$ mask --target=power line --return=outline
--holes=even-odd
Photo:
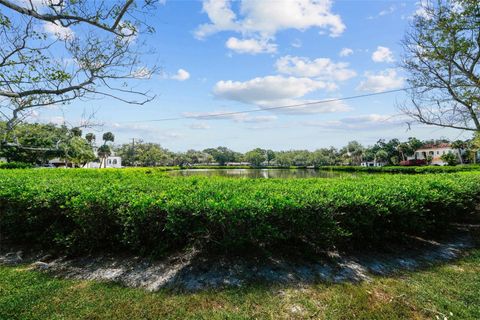
[[[124,121],[127,122],[157,122],[172,121],[188,119],[207,119],[232,115],[244,114],[274,110],[294,108],[314,105],[355,99],[380,95],[392,93],[409,90],[415,87],[411,87],[409,88],[405,88],[390,90],[379,92],[360,95],[350,96],[346,97],[323,100],[314,101],[303,103],[274,107],[269,107],[265,108],[233,112],[215,113],[210,114],[206,115],[190,116],[183,116],[168,118],[154,119],[146,120],[142,120]]]

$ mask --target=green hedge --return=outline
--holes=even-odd
[[[31,168],[34,166],[32,165],[27,163],[19,162],[0,162],[0,169],[24,169]]]
[[[475,171],[480,171],[480,165],[460,165],[456,166],[395,166],[373,167],[351,166],[321,166],[316,169],[322,170],[352,172],[384,173],[404,173],[408,174],[423,173],[450,173],[454,172]]]
[[[3,237],[11,240],[40,244],[74,253],[99,250],[129,250],[137,252],[162,252],[198,243],[204,243],[228,250],[254,245],[275,245],[295,242],[324,247],[348,243],[369,243],[389,239],[403,233],[426,233],[444,227],[451,221],[463,218],[473,213],[480,197],[480,172],[468,172],[447,174],[403,175],[365,175],[354,177],[327,179],[236,179],[220,177],[171,177],[160,171],[147,169],[101,170],[68,169],[64,170],[33,170],[5,170],[0,173],[0,225]]]

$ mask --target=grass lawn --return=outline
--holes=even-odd
[[[31,270],[24,266],[16,267],[0,267],[0,319],[203,319],[398,319],[480,319],[480,250],[477,249],[461,260],[419,271],[407,272],[391,277],[376,277],[373,281],[356,284],[325,284],[309,285],[301,288],[280,286],[272,287],[261,285],[232,289],[194,293],[174,293],[165,291],[150,293],[140,289],[125,288],[117,285],[87,281],[62,280]]]

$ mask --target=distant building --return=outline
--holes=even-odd
[[[249,166],[252,164],[249,162],[226,162],[225,165],[228,166]]]
[[[122,168],[122,157],[117,156],[113,153],[112,155],[106,158],[104,163],[104,158],[96,161],[89,162],[82,166],[82,168]],[[49,161],[49,166],[60,168],[71,167],[74,165],[68,162],[64,159],[58,158],[54,158]],[[98,158],[97,148],[94,148],[94,155]]]
[[[3,157],[0,157],[0,163],[3,162],[7,162],[7,159]]]
[[[103,168],[121,168],[122,166],[122,158],[118,156],[110,156],[106,158],[105,163],[96,161],[94,162],[90,162],[84,165],[83,168],[100,168],[100,166]]]
[[[452,148],[450,144],[446,143],[442,143],[440,144],[428,144],[423,146],[414,152],[414,156],[408,157],[408,161],[418,160],[427,162],[427,158],[431,157],[430,165],[439,165],[442,166],[448,164],[440,158],[445,154],[452,153],[457,156],[460,161],[462,156],[465,151]]]
[[[383,162],[371,161],[365,161],[361,163],[361,166],[364,167],[381,167],[387,165]]]

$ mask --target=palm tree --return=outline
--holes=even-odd
[[[110,146],[109,146],[105,144],[98,148],[97,153],[98,155],[101,160],[100,164],[100,168],[101,168],[103,163],[104,167],[105,169],[106,167],[106,159],[111,155],[111,151]]]
[[[87,135],[86,133],[85,139],[90,143],[88,144],[93,145],[93,141],[97,140],[96,139],[96,136],[92,133],[88,133]]]
[[[104,145],[105,144],[108,142],[114,142],[115,137],[113,133],[109,132],[107,132],[103,134]]]

